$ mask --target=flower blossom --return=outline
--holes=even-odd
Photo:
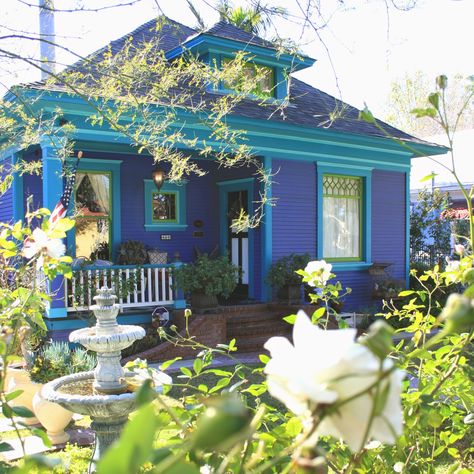
[[[379,381],[379,393],[383,394],[384,402],[377,409],[368,433],[368,439],[364,439],[373,408],[375,385],[380,376],[381,362],[368,348],[354,341],[356,331],[352,329],[325,331],[313,325],[308,317],[303,311],[299,311],[293,329],[293,345],[284,337],[274,337],[268,340],[264,347],[270,351],[271,357],[265,368],[268,389],[270,393],[285,404],[292,411],[306,420],[316,407],[329,408],[329,412],[323,418],[316,431],[316,435],[330,435],[344,440],[354,452],[360,450],[364,441],[371,439],[387,443],[394,443],[402,431],[402,414],[400,396],[404,372],[394,369]],[[393,369],[393,361],[386,359],[382,365],[383,372]],[[333,413],[327,405],[340,404]],[[344,402],[355,395],[354,399]]]
[[[465,246],[461,244],[456,244],[454,247],[456,253],[462,256],[465,252]]]
[[[38,267],[42,267],[45,257],[56,259],[64,255],[66,250],[65,246],[60,239],[56,238],[52,239],[48,237],[46,233],[41,228],[37,228],[32,232],[32,236],[25,241],[22,254],[25,258],[30,259],[39,254],[39,257],[37,263]]]
[[[323,260],[317,261],[312,261],[307,264],[304,270],[307,273],[312,276],[307,283],[311,286],[318,286],[322,287],[326,285],[327,281],[331,278],[332,265]]]

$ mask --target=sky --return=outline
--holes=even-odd
[[[289,13],[289,20],[275,20],[275,26],[281,36],[290,38],[300,44],[303,52],[317,60],[314,66],[297,74],[298,78],[353,105],[360,108],[367,104],[376,115],[383,118],[391,83],[407,74],[420,70],[433,77],[440,74],[452,75],[459,73],[466,76],[474,74],[474,55],[471,50],[474,43],[474,30],[471,25],[474,15],[474,0],[418,0],[416,7],[408,11],[399,11],[393,8],[387,10],[384,0],[322,0],[322,17],[329,20],[327,26],[318,31],[320,38],[309,28],[302,36],[301,17],[297,0],[267,0],[268,4],[286,7]],[[160,11],[175,20],[192,27],[197,23],[184,0],[141,0],[132,6],[93,12],[62,13],[55,16],[57,41],[81,55],[86,55],[131,31],[157,15]],[[0,0],[0,24],[30,32],[38,32],[38,8],[25,6],[18,0]],[[0,82],[7,86],[20,82],[39,80],[39,73],[26,66],[18,67],[0,63]],[[213,7],[215,0],[193,0],[208,25],[218,21],[218,15]],[[122,0],[55,0],[56,8],[72,5],[96,6],[128,1]],[[39,49],[34,42],[21,46],[21,53],[39,56]],[[74,57],[59,51],[58,60],[65,64],[71,63]],[[17,50],[20,44],[17,40],[8,46]],[[246,5],[245,1],[236,0],[235,4]],[[394,0],[398,5],[408,0]],[[5,29],[0,27],[0,35],[5,33]],[[314,18],[319,25],[322,18]],[[34,3],[39,0],[28,0]]]

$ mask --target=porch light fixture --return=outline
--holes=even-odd
[[[153,171],[152,174],[152,178],[155,185],[159,192],[161,188],[164,183],[166,176],[165,172],[160,167],[156,167]]]

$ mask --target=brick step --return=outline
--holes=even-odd
[[[237,352],[253,352],[268,353],[263,347],[269,338],[270,337],[256,337],[251,339],[243,340],[237,340],[236,343],[238,350]]]
[[[227,327],[238,326],[251,323],[252,322],[257,322],[278,321],[282,321],[283,317],[284,317],[292,313],[285,313],[265,312],[253,314],[237,315],[232,318],[227,318]]]
[[[279,332],[291,333],[292,326],[284,322],[276,321],[267,321],[263,322],[254,322],[238,326],[227,327],[227,334],[232,337],[250,337],[257,334],[273,334]]]

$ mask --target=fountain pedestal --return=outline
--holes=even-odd
[[[69,338],[71,342],[78,343],[97,353],[98,364],[93,372],[84,372],[63,377],[46,384],[43,389],[43,396],[49,401],[56,403],[73,412],[90,416],[92,420],[91,428],[96,432],[96,438],[93,458],[89,472],[95,472],[95,464],[114,441],[118,439],[130,412],[136,409],[136,394],[127,390],[127,378],[136,380],[136,373],[124,371],[120,363],[122,350],[130,346],[134,341],[145,337],[145,331],[142,327],[129,325],[118,325],[116,318],[120,308],[115,302],[115,297],[108,288],[102,287],[95,298],[97,304],[91,307],[97,319],[96,326],[73,331]],[[171,378],[161,373],[159,382],[154,380],[154,390],[158,393],[162,391],[162,383],[171,384]]]

